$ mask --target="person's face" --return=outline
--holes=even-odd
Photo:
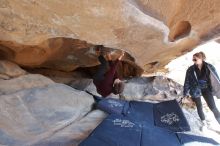
[[[201,65],[203,62],[203,60],[197,57],[193,56],[193,60],[194,64],[199,65]]]

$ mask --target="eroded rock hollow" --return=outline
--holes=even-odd
[[[35,0],[22,0],[18,2],[15,0],[0,0],[0,58],[10,60],[24,67],[37,67],[52,68],[57,70],[70,71],[80,67],[89,67],[98,65],[97,59],[92,56],[92,46],[102,44],[107,48],[115,50],[115,57],[121,49],[127,52],[127,57],[123,60],[135,69],[137,73],[128,73],[138,75],[143,71],[150,73],[161,70],[164,71],[164,67],[168,62],[176,57],[181,55],[198,45],[205,42],[219,37],[220,15],[220,2],[217,0],[193,0],[165,0],[118,0],[102,1],[104,0],[80,1],[75,0],[64,2],[60,0],[53,1]]]

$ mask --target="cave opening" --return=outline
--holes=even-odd
[[[173,42],[185,37],[186,37],[190,34],[191,30],[191,23],[190,25],[189,21],[179,21],[181,22],[177,22],[171,29],[168,37],[169,39],[169,41]]]

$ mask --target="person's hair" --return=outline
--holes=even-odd
[[[95,48],[96,51],[100,51],[100,49],[101,49],[105,46],[101,45],[96,45]]]
[[[205,60],[206,58],[206,54],[205,56],[204,52],[201,51],[201,52],[196,53],[192,56],[194,57],[201,58],[199,59]]]

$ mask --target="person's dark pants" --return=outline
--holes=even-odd
[[[202,91],[202,95],[204,98],[208,106],[213,113],[216,119],[219,118],[220,118],[220,113],[217,108],[213,97],[212,92],[208,89],[203,89]],[[205,117],[202,106],[201,97],[196,97],[198,98],[193,98],[193,100],[195,103],[197,108],[198,114],[201,120],[205,120]]]
[[[104,79],[106,77],[104,76],[109,66],[109,65],[108,61],[103,57],[105,56],[100,55],[98,58],[98,59],[101,64],[100,64],[98,69],[96,73],[93,77],[93,80],[98,81],[100,81]]]

